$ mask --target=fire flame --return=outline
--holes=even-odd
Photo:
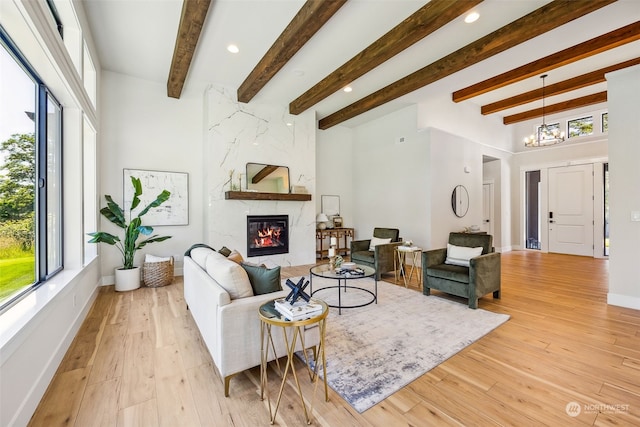
[[[277,246],[280,239],[281,233],[281,228],[270,228],[270,229],[257,230],[258,237],[254,239],[255,247],[268,247]]]

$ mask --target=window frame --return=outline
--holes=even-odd
[[[63,107],[43,81],[38,74],[2,27],[0,25],[0,44],[33,81],[35,86],[34,95],[36,101],[34,118],[35,146],[35,169],[36,173],[34,193],[35,251],[34,266],[35,280],[0,303],[0,314],[6,310],[39,287],[47,280],[64,269],[64,233],[63,226],[64,222],[63,175]],[[48,164],[48,104],[49,100],[57,107],[56,122],[56,157],[57,193],[52,196],[58,197],[57,222],[56,238],[59,264],[50,266],[48,260],[49,247],[48,234],[49,229],[47,219],[49,213],[47,201],[52,194],[54,183],[49,183]]]

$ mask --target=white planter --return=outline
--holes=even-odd
[[[140,267],[135,267],[132,269],[123,269],[119,268],[115,270],[115,291],[128,291],[133,290],[139,288],[141,283],[140,274]]]

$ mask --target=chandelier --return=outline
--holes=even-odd
[[[540,76],[542,80],[542,117],[543,121],[541,126],[538,127],[536,135],[532,135],[524,138],[525,147],[536,147],[554,145],[564,141],[565,139],[565,133],[560,131],[559,124],[547,125],[545,121],[545,78],[548,76],[545,74]]]

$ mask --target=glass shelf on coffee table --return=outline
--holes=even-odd
[[[341,314],[341,309],[362,307],[373,303],[377,303],[377,280],[375,271],[372,267],[360,265],[356,265],[354,269],[360,269],[364,274],[355,274],[354,272],[344,271],[337,268],[332,269],[330,264],[320,264],[310,268],[310,293],[320,299],[324,297],[329,298],[332,289],[337,289],[338,293],[338,304],[331,304],[327,303],[329,307],[338,308],[339,314]],[[363,292],[370,294],[371,297],[366,299],[365,303],[357,303],[346,305],[342,304],[343,294],[349,290],[360,293]],[[313,286],[313,280],[314,276],[337,281],[337,285],[318,288],[314,291]],[[374,276],[374,287],[373,291],[353,284],[355,280],[368,278]]]

